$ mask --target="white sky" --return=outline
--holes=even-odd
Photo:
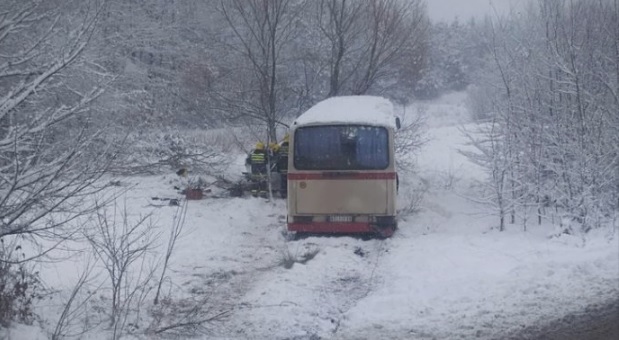
[[[481,18],[487,14],[493,14],[494,12],[493,7],[500,14],[505,14],[509,11],[510,3],[517,3],[513,0],[426,0],[430,20],[434,22],[443,21],[452,22],[457,16],[460,22],[466,22],[472,17]]]

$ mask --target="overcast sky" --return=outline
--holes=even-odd
[[[486,14],[493,14],[493,6],[499,14],[505,14],[509,11],[510,3],[515,3],[515,0],[426,0],[430,20],[434,22],[441,21],[445,21],[450,22],[457,16],[460,22],[466,22],[472,17],[482,18]]]

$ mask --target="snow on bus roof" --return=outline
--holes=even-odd
[[[293,126],[308,125],[322,123],[343,123],[348,124],[352,123],[385,126],[396,128],[394,108],[393,104],[387,99],[382,97],[365,95],[363,96],[342,96],[329,98],[318,103],[301,115],[294,121]]]

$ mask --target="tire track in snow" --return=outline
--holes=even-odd
[[[345,236],[320,236],[285,242],[288,251],[298,258],[302,258],[308,252],[318,250],[316,256],[304,263],[295,263],[292,267],[287,269],[282,265],[268,269],[252,282],[248,293],[240,299],[242,305],[234,316],[234,320],[229,324],[228,333],[241,337],[279,339],[308,339],[333,338],[337,333],[340,325],[348,310],[371,293],[381,280],[377,275],[385,250],[384,241],[378,240],[365,241]]]
[[[347,301],[338,309],[339,315],[336,323],[335,321],[336,327],[332,330],[333,335],[337,335],[337,334],[340,329],[340,324],[342,319],[345,318],[347,312],[357,304],[361,300],[367,297],[372,291],[373,286],[375,283],[375,270],[378,265],[379,259],[377,258],[375,262],[374,267],[367,283],[367,289],[361,290],[360,294]],[[379,249],[379,254],[383,250]]]
[[[317,288],[319,292],[319,303],[330,306],[323,318],[328,319],[332,326],[330,332],[332,336],[336,336],[340,329],[340,325],[349,310],[355,306],[359,301],[367,297],[373,290],[376,284],[380,283],[380,278],[376,276],[379,265],[384,254],[385,244],[386,241],[380,240],[365,241],[354,247],[353,254],[362,259],[356,266],[352,267],[349,266],[352,262],[343,262],[344,266],[332,274],[325,277],[321,285]]]
[[[176,273],[184,278],[183,282],[179,288],[193,300],[206,302],[217,312],[227,311],[232,315],[241,309],[249,307],[240,302],[248,291],[252,290],[257,283],[262,282],[264,277],[269,275],[269,271],[276,267],[279,254],[278,246],[275,241],[280,233],[280,227],[277,222],[262,226],[254,226],[253,230],[239,231],[239,237],[230,239],[231,243],[220,252],[212,253],[200,260],[200,264],[184,264]],[[225,321],[220,323],[209,325],[209,331],[215,334],[228,334],[235,333],[241,336],[244,335]]]

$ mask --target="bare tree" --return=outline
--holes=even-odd
[[[118,339],[124,331],[129,314],[139,307],[149,291],[149,284],[154,275],[154,268],[149,267],[147,261],[147,252],[154,247],[154,241],[159,235],[153,232],[153,227],[150,221],[150,216],[140,216],[133,220],[125,206],[121,208],[114,205],[112,212],[102,209],[98,212],[93,231],[85,231],[85,236],[90,243],[94,252],[106,271],[110,281],[111,294],[110,325],[113,331],[113,338]]]
[[[284,104],[287,91],[283,74],[284,60],[283,50],[290,41],[292,36],[295,32],[295,26],[303,3],[298,1],[286,0],[235,0],[221,2],[220,10],[231,31],[234,41],[226,45],[228,50],[239,57],[241,76],[233,91],[219,91],[215,93],[229,114],[225,117],[230,120],[249,119],[266,125],[267,142],[277,141],[277,128],[286,112]]]
[[[369,0],[368,9],[366,14],[367,26],[363,40],[363,44],[360,48],[359,60],[356,69],[362,71],[353,78],[352,94],[365,94],[379,81],[394,75],[391,71],[393,66],[403,58],[412,66],[421,67],[424,50],[424,46],[429,24],[425,11],[425,4],[419,0],[402,2],[398,0]]]
[[[475,131],[463,131],[469,141],[470,145],[474,147],[475,151],[468,151],[460,150],[461,153],[474,163],[485,169],[488,175],[488,180],[482,183],[481,191],[477,197],[467,197],[477,203],[492,207],[499,220],[498,231],[505,231],[506,216],[512,207],[512,203],[509,199],[509,191],[506,187],[508,180],[509,160],[502,133],[500,124],[493,121]]]
[[[410,155],[415,153],[423,147],[427,143],[428,139],[425,128],[426,126],[426,116],[423,108],[419,108],[414,112],[409,112],[406,107],[402,107],[401,112],[398,117],[401,122],[401,126],[397,131],[395,138],[395,144],[396,166],[404,172],[413,173],[415,169],[415,162],[411,159]]]
[[[0,239],[9,235],[65,237],[73,232],[68,224],[77,216],[92,207],[87,204],[77,207],[75,199],[101,189],[94,186],[106,167],[100,162],[109,158],[104,157],[94,160],[84,151],[92,146],[97,134],[91,131],[84,133],[87,126],[82,118],[92,103],[103,92],[96,79],[87,85],[72,83],[67,79],[76,71],[69,66],[76,63],[88,44],[105,4],[105,0],[94,0],[81,3],[76,8],[54,2],[28,1],[3,1],[0,5],[0,109]],[[77,129],[66,129],[73,124]],[[82,14],[72,18],[77,12]]]
[[[332,0],[321,0],[317,11],[318,17],[318,26],[323,35],[326,37],[330,44],[329,69],[329,88],[328,97],[339,95],[342,90],[343,84],[350,76],[350,69],[347,73],[343,69],[345,66],[345,59],[348,55],[353,44],[358,38],[361,33],[363,28],[361,24],[361,13],[364,8],[364,1]]]
[[[95,326],[88,321],[91,312],[89,309],[89,302],[96,293],[98,289],[89,289],[89,285],[94,278],[93,271],[95,262],[88,259],[84,268],[80,273],[68,297],[65,302],[55,327],[51,335],[51,340],[58,340],[66,338],[81,336],[92,330]]]
[[[423,2],[418,0],[404,2],[396,0],[368,0],[358,1],[336,0],[324,0],[315,6],[317,15],[317,26],[323,36],[328,42],[327,54],[324,58],[329,70],[328,91],[327,96],[350,94],[358,95],[370,92],[376,93],[389,88],[390,84],[402,81],[401,77],[418,78],[424,61],[429,24]]]

